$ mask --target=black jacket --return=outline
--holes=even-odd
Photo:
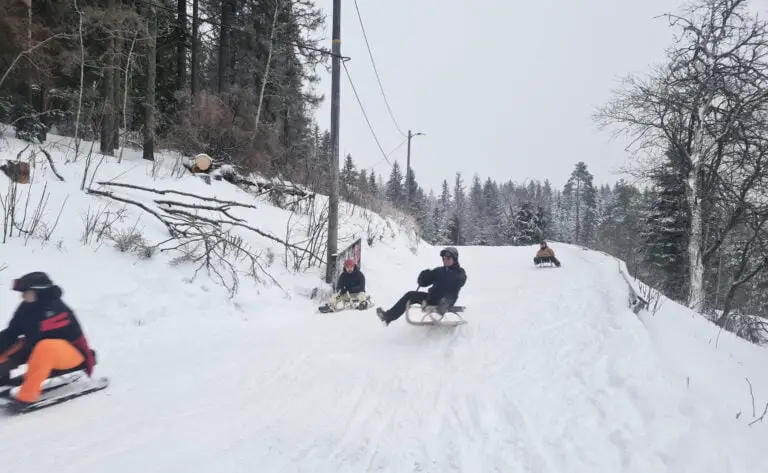
[[[0,331],[0,353],[9,349],[18,341],[19,337],[24,337],[24,350],[29,353],[39,341],[46,339],[63,339],[73,344],[84,356],[90,372],[93,361],[91,352],[80,325],[74,313],[61,299],[63,291],[57,286],[52,287],[37,291],[38,300],[32,303],[22,302],[16,310],[6,329]]]
[[[424,287],[431,286],[428,291],[429,296],[427,300],[428,305],[436,305],[442,299],[446,299],[451,306],[457,301],[460,290],[465,284],[467,279],[465,271],[458,263],[454,263],[451,267],[439,267],[422,271],[419,275],[417,282],[419,286]]]
[[[364,274],[360,271],[358,266],[356,264],[352,272],[343,271],[338,278],[336,290],[339,293],[349,292],[351,294],[365,292],[366,283]]]

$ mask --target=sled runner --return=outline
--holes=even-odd
[[[533,265],[537,268],[551,268],[558,267],[551,261],[546,261]]]
[[[367,296],[363,299],[352,298],[348,299],[341,299],[334,302],[336,303],[330,302],[325,304],[317,309],[320,313],[331,313],[349,310],[367,310],[373,306],[371,296]]]
[[[4,408],[6,414],[23,414],[65,402],[88,394],[106,389],[109,384],[109,377],[88,377],[84,371],[73,370],[66,373],[48,378],[42,386],[42,392],[39,399],[29,404],[22,404],[14,401],[14,396],[21,383],[17,378],[23,378],[23,374],[11,379],[11,383],[0,387],[0,408]]]
[[[445,313],[441,315],[437,310],[437,306],[427,305],[424,303],[417,305],[420,309],[421,319],[417,319],[411,312],[412,303],[407,303],[405,315],[407,323],[416,326],[423,326],[427,325],[434,326],[454,327],[469,323],[461,317],[460,313],[464,312],[465,306],[453,306],[448,308]],[[447,314],[454,314],[458,320],[445,320]]]
[[[3,402],[2,406],[7,414],[15,415],[24,414],[62,403],[73,399],[106,389],[109,385],[109,377],[96,377],[90,378],[83,372],[71,373],[55,379],[50,378],[47,380],[48,384],[43,386],[43,390],[39,399],[29,404],[21,404],[13,400],[13,392],[16,388],[6,391],[2,396]]]

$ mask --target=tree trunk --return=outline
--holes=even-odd
[[[113,133],[112,144],[113,150],[119,149],[121,145],[120,138],[120,134],[121,122],[120,118],[122,109],[121,78],[122,64],[120,59],[125,46],[121,40],[114,38],[114,67],[112,77],[113,84],[112,89],[113,95],[112,99],[113,109],[113,115],[112,122],[114,125],[112,133]]]
[[[218,69],[218,91],[220,94],[225,92],[229,89],[230,81],[230,67],[232,63],[231,56],[231,26],[233,13],[232,0],[222,0],[221,6],[222,10],[221,15],[220,38],[219,46]]]
[[[158,28],[156,10],[153,4],[149,7],[148,28],[149,37],[147,51],[147,93],[144,108],[144,130],[143,159],[147,160],[154,161],[155,120],[155,98],[156,76],[156,48],[157,30]]]
[[[107,49],[105,53],[107,57],[106,63],[102,75],[102,94],[103,100],[101,129],[100,132],[100,150],[102,154],[113,156],[115,147],[114,140],[115,117],[114,90],[115,48],[115,40],[111,39],[107,34],[103,35],[105,39],[103,44],[107,44]],[[114,10],[115,6],[115,0],[108,0],[107,5],[107,10]]]
[[[199,0],[193,0],[192,22],[191,67],[191,95],[194,96],[198,94],[199,90],[199,54],[200,50],[199,29]]]
[[[186,87],[186,54],[188,37],[187,32],[187,14],[186,12],[187,0],[178,0],[177,5],[177,12],[178,16],[177,21],[177,90],[184,90]]]
[[[690,235],[688,248],[689,268],[689,289],[687,301],[687,306],[694,311],[699,312],[703,311],[705,300],[703,248],[703,202],[699,191],[702,168],[702,152],[704,148],[704,121],[708,105],[703,105],[698,108],[696,127],[693,138],[690,156],[690,167],[687,179],[686,192],[686,199],[691,215]]]

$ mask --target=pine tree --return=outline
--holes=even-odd
[[[418,218],[421,226],[423,239],[426,241],[434,244],[436,237],[436,231],[434,213],[437,207],[437,200],[432,190],[430,190],[429,194],[424,197],[423,207]]]
[[[358,177],[356,168],[351,155],[347,153],[344,164],[340,174],[340,193],[342,197],[349,199],[354,194],[355,186]]]
[[[467,220],[467,238],[470,244],[475,245],[486,245],[487,236],[485,230],[487,225],[486,220],[486,211],[482,185],[478,175],[474,175],[469,195],[469,214]]]
[[[467,205],[464,185],[461,173],[457,172],[455,178],[453,207],[451,211],[451,215],[449,221],[449,239],[451,244],[456,245],[462,245],[466,244],[467,224]]]
[[[624,260],[633,274],[637,271],[639,262],[639,250],[643,244],[640,238],[642,231],[642,213],[643,197],[639,189],[621,180],[611,189],[607,186],[601,187],[600,196],[602,210],[595,247]]]
[[[361,169],[358,174],[357,182],[357,186],[359,190],[362,195],[370,195],[369,186],[369,182],[367,172],[365,169]]]
[[[660,290],[673,299],[684,300],[688,290],[688,276],[687,253],[689,233],[689,218],[685,193],[685,174],[675,162],[676,158],[675,153],[667,152],[669,162],[652,176],[657,189],[656,196],[645,218],[645,229],[642,235],[645,245],[645,259],[658,275]]]
[[[452,200],[449,186],[446,179],[442,184],[440,197],[437,202],[433,213],[433,217],[435,236],[434,244],[446,244],[450,243],[450,227],[449,222],[452,205]]]
[[[593,176],[589,172],[585,163],[580,161],[576,166],[564,188],[563,193],[566,209],[567,225],[573,229],[573,243],[588,246],[594,241],[596,225],[597,198],[596,191],[593,185]]]
[[[375,171],[371,171],[368,181],[368,191],[370,196],[374,197],[378,197],[379,193],[379,187],[377,181],[377,176]]]
[[[395,162],[386,185],[386,198],[390,203],[399,208],[401,207],[404,201],[404,196],[403,177],[398,163],[396,160]]]
[[[403,196],[405,197],[405,193],[407,192],[408,198],[408,208],[404,210],[408,213],[415,216],[421,212],[423,205],[421,199],[420,192],[424,192],[420,188],[418,184],[413,170],[409,169],[406,177]]]
[[[541,240],[542,233],[539,227],[536,214],[533,208],[533,204],[528,201],[524,201],[516,213],[513,221],[515,245],[531,245]]]
[[[501,232],[502,230],[502,222],[503,214],[502,214],[500,197],[497,185],[488,177],[483,186],[484,212],[484,225],[481,237],[481,244],[488,245],[498,245],[502,243],[503,239]]]

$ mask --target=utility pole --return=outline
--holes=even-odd
[[[326,283],[332,283],[335,279],[335,273],[338,248],[338,216],[339,194],[339,125],[340,103],[340,70],[341,50],[340,46],[341,40],[340,36],[341,22],[341,0],[333,0],[332,21],[332,77],[331,106],[331,187],[329,199],[329,212],[327,244],[327,252]]]
[[[407,158],[406,172],[405,183],[405,207],[407,212],[409,204],[410,190],[410,185],[409,176],[411,176],[411,168],[410,164],[411,158],[411,139],[416,136],[423,135],[425,133],[420,133],[412,134],[411,130],[408,130]]]

